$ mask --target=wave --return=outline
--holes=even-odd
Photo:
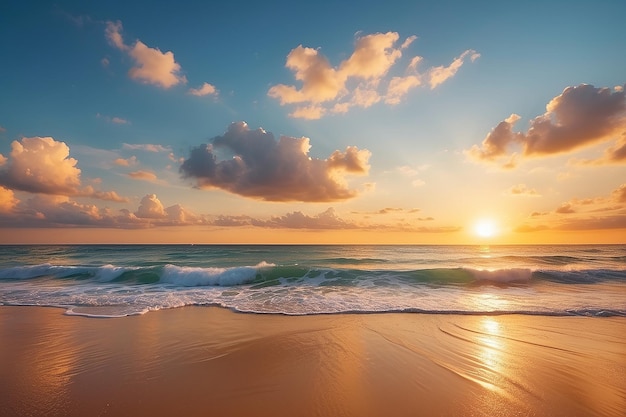
[[[81,281],[91,279],[97,282],[114,282],[130,284],[153,284],[158,283],[184,287],[207,286],[218,286],[225,287],[249,284],[253,285],[308,283],[317,282],[321,285],[357,285],[365,281],[385,282],[396,281],[415,284],[450,285],[516,285],[531,284],[535,282],[549,282],[563,284],[585,284],[611,281],[626,282],[626,270],[604,269],[559,270],[520,268],[482,269],[472,268],[439,268],[404,270],[305,267],[300,265],[276,265],[264,261],[252,266],[222,267],[201,267],[179,266],[171,264],[144,267],[136,266],[117,266],[109,264],[98,266],[68,266],[45,264],[23,266],[0,269],[0,281],[11,280],[56,279]]]
[[[68,314],[96,317],[116,317],[146,313],[150,311],[188,306],[219,306],[239,312],[296,315],[347,313],[381,313],[394,312],[440,314],[528,314],[543,315],[626,316],[626,269],[537,269],[520,267],[487,269],[469,267],[406,269],[379,269],[371,256],[366,263],[358,268],[348,262],[341,267],[324,267],[296,264],[252,263],[248,265],[212,266],[177,265],[169,263],[145,266],[141,264],[117,265],[106,263],[99,265],[56,265],[47,263],[0,268],[0,305],[31,305],[64,307]]]
[[[160,282],[173,284],[183,286],[235,286],[253,282],[256,278],[259,269],[271,267],[275,265],[264,262],[262,262],[253,267],[249,266],[226,268],[221,268],[181,267],[169,264],[163,267]]]

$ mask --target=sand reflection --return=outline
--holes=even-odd
[[[67,415],[70,400],[68,387],[72,377],[77,373],[77,352],[71,340],[70,331],[67,326],[68,322],[59,320],[60,309],[44,309],[38,316],[37,326],[24,329],[20,313],[29,307],[11,307],[17,313],[4,319],[0,328],[0,338],[2,346],[0,350],[0,369],[8,375],[14,375],[11,379],[4,382],[7,389],[4,394],[12,401],[4,411],[9,415]],[[0,403],[0,411],[4,408]]]
[[[491,371],[491,379],[490,383],[498,382],[493,379],[493,375],[498,374],[502,371],[502,364],[503,352],[505,345],[500,337],[500,325],[494,318],[483,318],[480,324],[481,329],[484,333],[477,337],[480,348],[478,354],[482,367]]]

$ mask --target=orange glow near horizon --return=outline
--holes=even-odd
[[[352,231],[272,230],[257,228],[217,228],[161,227],[141,231],[120,229],[89,229],[85,228],[67,229],[5,229],[0,239],[0,244],[231,244],[349,244],[458,245],[472,245],[529,244],[623,244],[623,230],[612,230],[600,232],[591,230],[586,231],[551,233],[547,231],[531,233],[517,233],[504,231],[488,239],[477,236],[471,228],[451,233],[424,233],[390,232],[356,230]]]

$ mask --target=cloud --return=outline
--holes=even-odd
[[[318,214],[310,215],[298,211],[294,211],[280,216],[273,216],[269,219],[259,219],[244,215],[221,215],[211,222],[212,226],[227,227],[254,227],[274,229],[319,230],[350,230],[379,231],[394,231],[428,233],[451,233],[458,232],[462,228],[455,226],[416,227],[413,223],[382,224],[370,223],[359,223],[342,219],[332,207]],[[387,214],[395,212],[408,212],[401,208],[386,208],[372,214]],[[434,221],[433,217],[417,218],[417,221]],[[416,210],[408,210],[410,214]]]
[[[63,225],[80,226],[101,225],[113,222],[106,209],[100,209],[94,205],[86,204],[81,204],[70,200],[65,196],[54,196],[38,195],[27,200],[22,208],[24,217],[32,216],[31,221],[34,220],[42,225],[49,226],[58,226]]]
[[[253,219],[249,216],[242,215],[238,216],[226,215],[219,215],[213,222],[212,220],[212,225],[216,226],[225,227],[234,227],[251,226]]]
[[[269,219],[265,220],[243,215],[233,216],[221,215],[216,218],[211,224],[215,226],[226,227],[237,227],[250,226],[262,228],[277,229],[338,230],[356,229],[360,227],[355,223],[344,220],[337,215],[335,210],[331,207],[325,211],[315,215],[308,215],[298,211],[291,212],[280,216],[273,216]]]
[[[130,48],[124,44],[123,38],[121,33],[122,29],[122,25],[120,21],[114,22],[109,21],[106,26],[105,35],[110,44],[120,50],[125,51]]]
[[[253,220],[252,225],[260,227],[275,228],[300,229],[335,230],[354,229],[358,227],[355,224],[345,221],[338,217],[334,209],[330,208],[325,211],[317,215],[311,216],[306,215],[301,212],[297,211],[280,216],[272,217],[268,221]]]
[[[91,186],[87,186],[80,189],[75,195],[81,197],[89,197],[107,201],[120,202],[128,202],[127,198],[119,196],[115,191],[102,191],[96,190]]]
[[[303,107],[297,107],[293,112],[288,115],[294,118],[299,118],[309,120],[316,120],[321,118],[325,114],[327,110],[323,106],[315,105]],[[348,107],[344,110],[347,111]],[[342,110],[337,112],[343,112]]]
[[[149,171],[145,171],[139,170],[141,171],[134,171],[127,174],[130,178],[141,180],[152,181],[156,181],[157,177],[153,172]]]
[[[339,72],[342,78],[347,79],[351,77],[361,78],[366,80],[377,79],[385,75],[391,67],[402,55],[401,51],[402,47],[408,47],[414,38],[408,39],[404,42],[400,48],[394,48],[394,44],[398,41],[399,37],[398,33],[392,32],[388,32],[384,34],[378,33],[357,38],[353,54],[346,60],[341,63]]]
[[[473,62],[480,57],[480,54],[473,50],[467,50],[458,57],[457,56],[449,66],[440,66],[431,68],[427,73],[428,82],[432,90],[454,76],[468,58]]]
[[[2,133],[6,132],[6,128],[5,128],[1,126],[0,127],[0,133]]]
[[[137,218],[144,219],[161,220],[160,225],[169,225],[176,224],[180,225],[187,224],[197,224],[200,219],[203,222],[198,216],[187,210],[182,205],[178,204],[165,208],[155,194],[149,194],[143,197],[137,210],[134,214]]]
[[[7,213],[12,212],[15,206],[17,205],[18,201],[15,196],[13,191],[4,187],[0,186],[0,213]]]
[[[76,168],[77,160],[69,156],[69,147],[63,142],[58,142],[50,137],[36,137],[28,138],[24,137],[21,141],[12,141],[12,149],[9,161],[4,169],[0,171],[0,183],[8,188],[37,193],[52,194],[76,194],[80,185],[80,169]]]
[[[595,230],[618,229],[626,229],[626,215],[620,214],[621,215],[616,215],[593,218],[580,219],[575,221],[567,221],[555,228],[558,230],[567,230],[571,231],[582,230]]]
[[[197,89],[190,88],[188,91],[189,94],[196,96],[216,95],[219,93],[218,92],[214,86],[206,82],[199,88]]]
[[[349,189],[345,181],[345,175],[350,174],[363,175],[368,174],[370,151],[348,146],[344,152],[336,151],[326,160],[310,157],[308,153],[311,146],[307,137],[298,138],[282,136],[277,142],[272,134],[262,129],[250,130],[245,122],[238,122],[230,125],[226,133],[211,140],[209,144],[204,144],[192,149],[190,155],[179,168],[184,178],[195,178],[197,187],[207,189],[218,188],[243,196],[269,201],[300,201],[315,202],[338,201],[355,197],[358,193],[354,189]]]
[[[123,149],[130,150],[137,150],[156,153],[163,152],[171,152],[171,148],[163,146],[159,144],[131,144],[123,143]]]
[[[112,123],[117,124],[129,124],[131,123],[127,120],[119,117],[113,117],[111,120]]]
[[[565,214],[575,213],[575,211],[571,204],[569,203],[564,203],[556,209],[554,213]]]
[[[626,203],[626,184],[621,184],[617,189],[612,192],[611,196],[611,200],[616,202],[617,203]]]
[[[402,208],[387,207],[382,209],[381,209],[374,213],[377,214],[386,214],[402,212],[405,210]]]
[[[614,144],[608,147],[600,158],[594,159],[572,159],[570,162],[574,165],[582,165],[593,166],[615,164],[621,164],[626,163],[626,132],[624,132],[621,138],[617,140]]]
[[[345,113],[352,107],[366,108],[382,101],[392,105],[398,104],[408,91],[422,84],[424,78],[428,79],[432,89],[455,75],[467,58],[473,61],[481,55],[472,50],[468,50],[446,67],[434,67],[422,74],[417,73],[417,64],[422,61],[422,57],[412,57],[405,76],[386,79],[390,70],[402,56],[404,51],[412,44],[416,37],[411,35],[398,46],[399,36],[397,32],[388,32],[357,36],[353,53],[336,67],[316,49],[300,45],[288,53],[285,66],[293,72],[295,80],[299,82],[301,86],[280,84],[272,86],[268,91],[269,96],[279,100],[281,105],[298,105],[289,115],[295,118],[318,119],[327,114]]]
[[[410,166],[405,165],[403,166],[399,166],[394,170],[405,177],[412,178],[411,185],[416,188],[421,187],[427,183],[423,180],[418,178],[414,178],[420,173],[428,169],[430,165],[424,165],[414,168]]]
[[[25,137],[18,141],[12,141],[12,149],[9,160],[3,164],[0,170],[0,184],[10,189],[42,194],[91,197],[115,201],[126,201],[113,192],[102,192],[94,190],[91,186],[81,188],[80,169],[76,167],[78,160],[69,157],[70,148],[63,142],[59,142],[50,137],[35,137],[29,138]]]
[[[465,153],[474,160],[492,162],[503,158],[515,158],[516,154],[509,149],[514,146],[521,150],[523,157],[538,157],[566,153],[585,147],[613,140],[617,141],[607,150],[603,161],[622,162],[626,161],[626,96],[623,89],[596,88],[592,85],[582,84],[574,87],[568,87],[558,96],[552,99],[546,106],[546,113],[531,120],[529,129],[525,132],[514,132],[513,127],[520,117],[514,113],[490,132],[480,146],[475,145]]]
[[[400,166],[396,168],[396,171],[404,176],[408,177],[412,177],[416,176],[421,172],[428,170],[431,166],[428,164],[423,164],[423,165],[415,167],[414,167],[407,165]]]
[[[123,29],[120,21],[114,22],[109,21],[106,26],[105,35],[110,44],[120,50],[126,53],[134,60],[136,65],[129,70],[129,74],[130,78],[144,83],[158,86],[167,89],[179,84],[184,84],[188,81],[185,76],[180,74],[181,70],[181,66],[174,60],[174,54],[170,51],[162,53],[158,48],[150,48],[138,39],[132,46],[124,43],[122,32]]]
[[[369,216],[370,215],[378,215],[399,214],[407,213],[410,214],[414,214],[419,213],[422,209],[416,208],[407,209],[400,207],[385,207],[374,211],[364,212],[353,211],[352,214],[363,215]]]
[[[119,117],[113,117],[102,115],[99,113],[95,114],[97,118],[102,119],[109,123],[118,124],[131,124],[129,123],[131,122],[126,119]]]
[[[529,188],[524,184],[519,184],[513,186],[504,193],[505,195],[514,196],[537,197],[541,196],[535,189]]]
[[[390,81],[388,87],[387,94],[385,98],[385,103],[392,105],[400,104],[402,98],[412,89],[421,85],[423,80],[417,75],[410,75],[403,77],[393,77]]]
[[[164,208],[162,204],[155,194],[150,194],[142,198],[140,205],[135,213],[136,216],[140,218],[156,218],[154,219],[164,218],[166,215]]]
[[[617,229],[626,228],[626,184],[622,184],[607,196],[592,198],[574,199],[564,202],[551,212],[533,212],[527,222],[519,226],[515,231],[522,232],[532,232],[546,230],[564,230],[562,231]]]
[[[205,218],[194,214],[178,204],[165,208],[155,194],[144,196],[135,214],[125,209],[115,212],[108,208],[99,208],[95,205],[79,203],[71,200],[66,196],[37,195],[23,202],[14,201],[7,206],[2,204],[6,196],[11,197],[10,189],[8,195],[0,186],[0,224],[13,227],[70,227],[123,228],[127,229],[146,228],[161,226],[180,226],[204,224],[209,224]]]
[[[125,159],[121,158],[118,158],[113,161],[114,164],[120,166],[128,167],[137,163],[137,159],[134,155],[130,157]]]

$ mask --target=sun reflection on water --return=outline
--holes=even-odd
[[[491,258],[492,256],[491,252],[490,247],[489,245],[481,245],[479,249],[479,253],[481,258]]]

